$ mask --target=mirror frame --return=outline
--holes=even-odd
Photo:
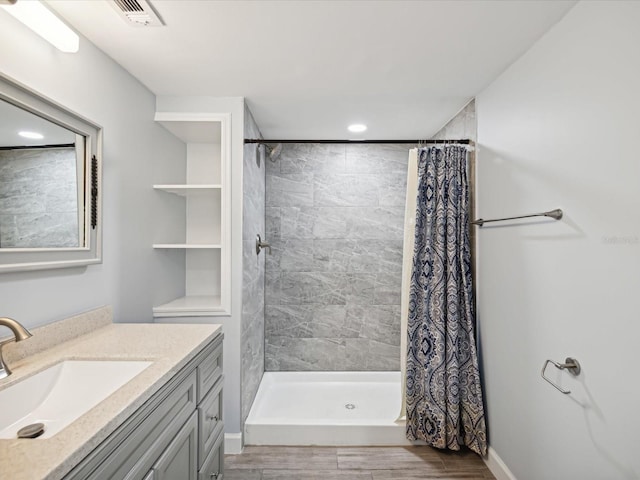
[[[79,208],[84,208],[84,242],[82,247],[46,248],[0,248],[0,272],[9,272],[76,267],[102,263],[102,213],[101,209],[102,179],[102,127],[38,93],[24,85],[0,73],[0,100],[5,101],[85,137],[84,173],[84,205],[79,205]]]

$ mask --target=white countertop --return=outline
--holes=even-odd
[[[10,363],[14,374],[0,382],[1,389],[63,360],[146,360],[154,363],[102,402],[53,437],[46,439],[28,439],[0,440],[0,478],[15,480],[60,479],[114,431],[202,349],[222,332],[221,325],[127,324],[108,324],[86,334]],[[37,329],[32,331],[35,337],[39,334]]]

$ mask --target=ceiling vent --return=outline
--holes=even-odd
[[[147,0],[112,0],[112,4],[121,17],[127,21],[131,25],[137,27],[145,27],[162,26],[165,24],[160,17]]]

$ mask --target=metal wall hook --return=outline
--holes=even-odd
[[[271,255],[271,248],[270,244],[263,242],[262,241],[261,236],[258,234],[256,237],[256,254],[259,255],[262,249],[265,248],[268,250],[268,254]]]
[[[541,373],[542,378],[552,385],[555,388],[564,394],[570,394],[571,391],[563,389],[557,385],[545,376],[545,371],[549,363],[551,363],[557,368],[561,370],[568,370],[574,377],[580,374],[581,370],[580,363],[574,358],[568,357],[565,359],[565,363],[561,364],[550,359],[547,359],[543,366]]]

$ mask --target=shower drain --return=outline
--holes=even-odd
[[[347,403],[345,406],[346,409],[351,410],[355,409],[356,407],[355,405],[351,403]]]

